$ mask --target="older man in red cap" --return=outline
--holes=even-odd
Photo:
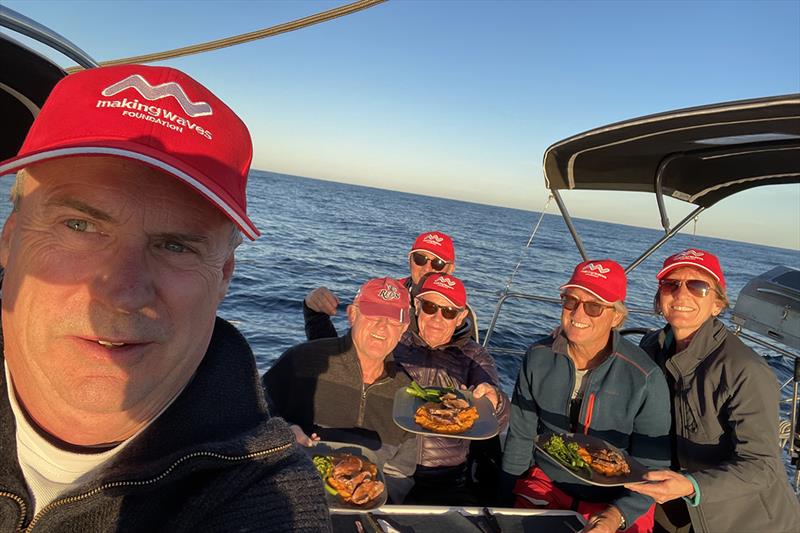
[[[620,487],[576,483],[576,477],[556,464],[535,442],[542,444],[549,434],[582,434],[604,447],[603,440],[629,454],[649,468],[659,468],[667,464],[669,453],[669,394],[664,377],[657,365],[640,349],[622,337],[617,330],[625,320],[626,275],[622,266],[609,258],[582,262],[576,266],[569,281],[561,286],[562,314],[558,333],[531,346],[523,360],[513,393],[510,421],[503,454],[504,492],[509,504],[515,493],[517,506],[575,510],[587,518],[586,533],[612,533],[619,530],[641,533],[653,531],[653,500]],[[588,479],[603,480],[604,473],[595,472]]]
[[[264,375],[263,382],[272,410],[297,426],[298,442],[309,446],[318,439],[357,443],[375,450],[393,502],[400,504],[413,483],[411,479],[416,463],[415,440],[392,421],[394,393],[410,384],[411,379],[394,360],[393,352],[409,323],[409,294],[399,281],[389,278],[372,279],[363,285],[346,312],[352,329],[341,337],[320,339],[300,344],[287,350]]]
[[[330,528],[322,490],[311,463],[294,444],[294,435],[283,421],[269,417],[250,348],[234,327],[215,315],[232,278],[240,231],[252,239],[259,235],[247,213],[245,191],[252,152],[250,136],[244,124],[220,99],[186,74],[171,68],[131,65],[91,69],[68,76],[53,89],[17,156],[0,164],[0,175],[18,171],[12,194],[14,209],[1,232],[0,261],[4,269],[0,393],[0,530],[90,531],[317,530]]]
[[[467,315],[467,295],[464,283],[453,275],[431,274],[424,279],[416,297],[415,311],[417,315],[418,331],[405,333],[396,351],[396,359],[417,382],[424,386],[450,386],[470,388],[475,398],[485,397],[489,400],[502,432],[508,420],[509,406],[508,398],[500,387],[498,373],[494,360],[486,349],[468,336],[456,336],[457,326]],[[473,505],[479,503],[476,492],[473,488],[467,460],[471,441],[461,439],[418,436],[417,441],[420,449],[414,487],[408,498],[409,502],[445,505]]]

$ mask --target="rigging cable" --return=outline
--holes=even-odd
[[[351,3],[309,16],[256,31],[170,50],[100,62],[100,66],[108,66],[124,64],[146,63],[165,60],[219,49],[292,31],[340,17],[375,6],[387,0],[358,0]],[[79,66],[66,68],[67,73],[71,73],[84,69]]]
[[[554,197],[550,194],[541,212],[539,219],[533,229],[525,248],[521,251],[520,257],[507,282],[504,289],[504,293],[508,293],[514,278],[520,267],[523,261],[527,256],[533,240],[536,234],[550,204]]]

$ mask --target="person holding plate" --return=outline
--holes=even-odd
[[[703,250],[689,249],[668,257],[657,275],[659,287],[654,300],[655,310],[667,320],[667,326],[644,337],[640,344],[662,369],[675,393],[672,398],[672,456],[671,469],[646,474],[649,483],[629,487],[635,491],[651,496],[660,504],[656,510],[657,530],[673,532],[759,531],[780,532],[797,531],[800,526],[800,504],[787,483],[778,445],[779,390],[775,374],[764,359],[734,336],[717,317],[728,306],[723,273],[717,256]]]
[[[541,435],[577,433],[598,438],[628,453],[630,457],[649,468],[662,468],[669,463],[669,394],[663,374],[644,351],[620,336],[617,330],[624,322],[628,311],[624,304],[627,282],[623,268],[609,258],[578,263],[570,280],[561,287],[562,309],[560,327],[552,337],[531,346],[523,360],[513,393],[510,422],[503,455],[503,490],[508,503],[516,496],[515,506],[575,510],[587,519],[586,532],[609,533],[616,531],[649,532],[653,527],[653,499],[620,486],[602,486],[604,474],[592,471],[590,483],[584,482],[534,447],[534,443]]]
[[[401,336],[409,326],[410,295],[399,281],[387,277],[373,279],[363,284],[346,313],[352,328],[341,337],[319,339],[294,346],[285,351],[264,375],[262,381],[271,412],[282,417],[292,424],[298,443],[304,446],[313,446],[318,439],[358,444],[374,451],[380,468],[384,473],[389,496],[393,503],[401,503],[413,484],[412,477],[416,464],[416,446],[414,438],[396,425],[391,416],[395,393],[412,383],[410,377],[394,361],[393,352]]]
[[[501,389],[494,360],[485,348],[467,336],[453,336],[468,314],[466,290],[462,281],[451,275],[433,273],[422,279],[420,288],[415,298],[418,332],[406,331],[395,351],[395,358],[419,385],[461,388],[470,388],[474,398],[486,397],[491,403],[501,431],[507,425],[509,401]],[[425,436],[418,436],[418,453],[414,487],[406,499],[406,503],[449,505],[478,503],[476,495],[468,485],[467,456],[470,449],[470,440]]]

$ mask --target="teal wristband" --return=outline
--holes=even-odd
[[[700,489],[698,484],[692,475],[684,473],[684,476],[690,481],[693,486],[694,490],[694,497],[690,497],[684,496],[683,498],[686,503],[692,507],[696,507],[700,505],[701,496]]]

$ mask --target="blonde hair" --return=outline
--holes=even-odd
[[[25,169],[23,168],[16,173],[15,181],[13,183],[10,189],[9,198],[13,205],[13,210],[17,211],[22,198],[23,182],[26,175],[27,175]]]

